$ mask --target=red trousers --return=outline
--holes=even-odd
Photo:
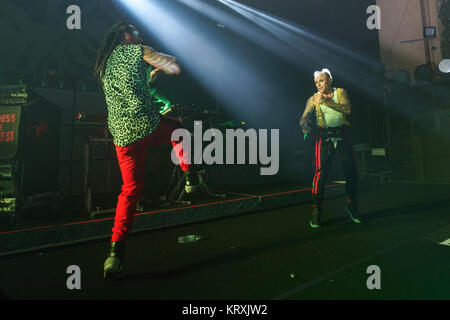
[[[150,135],[131,144],[124,147],[115,146],[123,183],[118,200],[111,242],[118,241],[124,241],[133,224],[136,208],[144,186],[145,169],[146,165],[147,147],[171,143],[174,149],[182,170],[187,171],[191,169],[191,164],[187,164],[188,153],[183,154],[181,143],[170,140],[173,131],[178,128],[182,128],[182,123],[175,118],[165,116],[161,118],[158,128]]]

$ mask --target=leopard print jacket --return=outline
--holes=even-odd
[[[140,45],[119,45],[113,51],[107,62],[103,79],[103,89],[108,109],[108,126],[113,138],[113,141],[116,146],[126,146],[135,142],[140,139],[149,135],[159,126],[160,116],[152,102],[148,83],[148,77],[151,66],[144,61],[142,49]]]

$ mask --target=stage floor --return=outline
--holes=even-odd
[[[361,185],[360,205],[363,224],[353,224],[344,211],[345,196],[340,195],[329,198],[324,205],[322,228],[316,229],[309,228],[311,202],[255,211],[185,224],[169,226],[133,233],[126,243],[125,270],[121,279],[114,281],[102,280],[102,270],[108,247],[108,238],[8,255],[1,257],[0,288],[3,297],[10,299],[157,299],[173,300],[224,299],[450,299],[450,247],[440,243],[450,238],[450,185],[391,184]],[[69,290],[66,286],[68,275],[66,271],[71,264],[81,268],[81,290]],[[368,278],[367,268],[372,265],[380,266],[381,289],[368,290],[366,282]],[[178,244],[178,235],[199,234],[204,240],[190,244]]]

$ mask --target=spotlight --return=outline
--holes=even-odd
[[[450,59],[445,59],[441,61],[439,65],[439,70],[443,73],[450,73]]]
[[[155,41],[164,47],[166,52],[177,57],[177,61],[186,72],[191,74],[210,94],[215,95],[222,105],[227,107],[231,114],[243,117],[255,117],[255,108],[260,112],[264,111],[254,96],[264,101],[270,101],[272,85],[268,76],[261,76],[258,72],[256,63],[243,59],[239,51],[232,47],[227,40],[217,39],[217,33],[205,28],[214,20],[214,28],[227,29],[232,22],[221,18],[225,16],[204,1],[196,0],[179,0],[175,1],[159,0],[114,0],[118,7],[126,12],[139,22],[141,28],[153,36]],[[209,20],[203,19],[194,19],[193,12],[196,11],[211,15]],[[189,7],[195,10],[186,10],[185,5]],[[283,90],[281,86],[276,90]],[[243,105],[248,107],[243,109]]]
[[[361,67],[373,67],[377,62],[369,57],[360,54],[355,50],[349,48],[332,40],[329,40],[309,29],[287,20],[251,7],[234,0],[216,0],[261,28],[277,40],[283,47],[279,45],[273,46],[269,49],[289,61],[302,68],[311,69],[311,64],[322,65],[324,61],[338,73],[359,75],[361,72]],[[355,86],[361,86],[367,93],[372,94],[372,87],[365,86],[362,81],[353,76],[350,80]],[[264,40],[264,46],[270,43]]]

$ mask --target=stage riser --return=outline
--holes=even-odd
[[[136,214],[133,233],[161,228],[211,220],[223,217],[230,217],[234,215],[248,213],[303,203],[311,201],[311,189],[302,189],[295,191],[265,196],[244,196],[231,200],[183,208],[162,210],[149,213]],[[49,226],[34,230],[22,231],[10,233],[4,232],[0,234],[0,256],[47,247],[69,244],[103,238],[107,240],[111,235],[111,230],[113,226],[113,218],[106,218],[56,226]],[[327,198],[344,194],[344,189],[342,185],[334,186],[327,187]],[[310,214],[309,210],[298,214],[304,216],[306,222]]]

